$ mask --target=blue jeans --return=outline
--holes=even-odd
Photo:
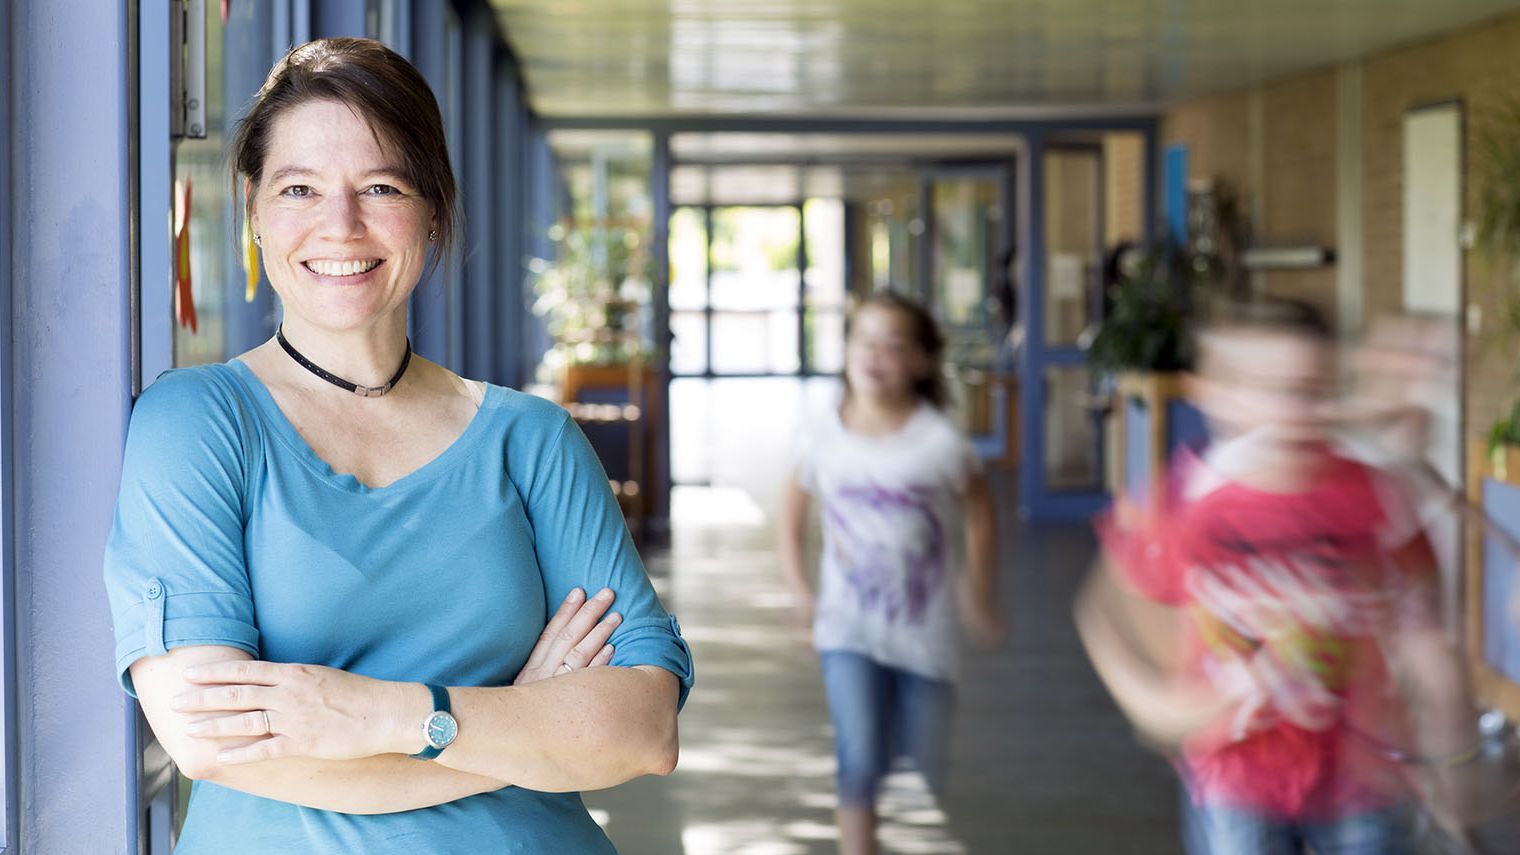
[[[1414,833],[1413,816],[1407,808],[1399,806],[1322,822],[1293,822],[1270,819],[1242,808],[1219,805],[1196,805],[1184,789],[1182,806],[1184,843],[1187,855],[1300,855],[1310,850],[1317,855],[1412,855]]]
[[[835,732],[838,796],[842,807],[873,807],[880,782],[898,756],[908,756],[936,795],[943,794],[953,687],[948,681],[935,680],[877,663],[866,656],[848,651],[822,651],[820,656],[825,687]]]

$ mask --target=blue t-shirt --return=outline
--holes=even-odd
[[[463,686],[506,686],[520,670],[549,616],[573,587],[613,589],[624,620],[612,637],[615,666],[658,665],[678,675],[683,703],[693,678],[689,650],[649,583],[599,461],[565,410],[548,401],[492,385],[466,431],[437,458],[390,485],[375,489],[333,471],[304,441],[251,370],[236,361],[166,372],[142,394],[132,414],[116,516],[105,557],[105,576],[115,624],[116,662],[125,689],[133,691],[127,669],[137,659],[187,645],[226,645],[270,661],[321,664],[381,679]],[[550,794],[512,787],[421,810],[364,817],[306,808],[197,781],[177,852],[185,855],[259,853],[383,853],[614,852],[575,793]]]

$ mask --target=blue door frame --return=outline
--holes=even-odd
[[[1034,522],[1080,522],[1089,519],[1107,503],[1109,496],[1104,489],[1056,490],[1045,482],[1045,461],[1047,442],[1045,414],[1050,392],[1046,376],[1047,368],[1086,365],[1086,352],[1077,346],[1049,346],[1046,341],[1046,240],[1044,216],[1046,191],[1045,154],[1055,146],[1045,128],[1026,131],[1024,156],[1019,164],[1018,213],[1020,259],[1019,316],[1024,326],[1024,339],[1019,361],[1019,411],[1020,427],[1019,516]],[[1138,128],[1144,139],[1142,241],[1148,243],[1154,235],[1156,211],[1156,131],[1154,121],[1147,121]]]

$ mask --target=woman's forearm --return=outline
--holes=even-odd
[[[251,794],[310,807],[349,813],[387,813],[428,807],[506,786],[498,779],[489,779],[397,755],[378,755],[359,759],[329,760],[304,757],[288,757],[247,764],[223,764],[216,759],[220,751],[249,743],[250,738],[197,738],[189,734],[193,725],[205,715],[174,710],[171,700],[190,687],[181,677],[186,667],[209,662],[251,660],[247,652],[217,645],[176,648],[161,656],[145,658],[132,665],[131,674],[144,711],[155,734],[183,774]]]
[[[202,777],[223,786],[257,796],[313,808],[351,814],[382,814],[420,809],[503,788],[502,782],[394,753],[353,760],[328,760],[300,757],[281,758],[250,764],[210,767]]]
[[[675,766],[677,755],[676,707],[679,689],[675,675],[657,666],[605,667],[582,670],[522,686],[498,688],[450,688],[450,701],[459,726],[459,736],[433,763],[461,772],[514,783],[527,789],[552,792],[603,789],[646,774],[668,774]],[[426,691],[408,697],[419,726],[431,705]],[[398,749],[403,751],[421,748],[419,727],[398,734]]]

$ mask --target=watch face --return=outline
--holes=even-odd
[[[436,711],[428,718],[426,724],[426,737],[430,745],[436,749],[441,749],[446,747],[454,741],[458,733],[457,721],[448,712]]]

